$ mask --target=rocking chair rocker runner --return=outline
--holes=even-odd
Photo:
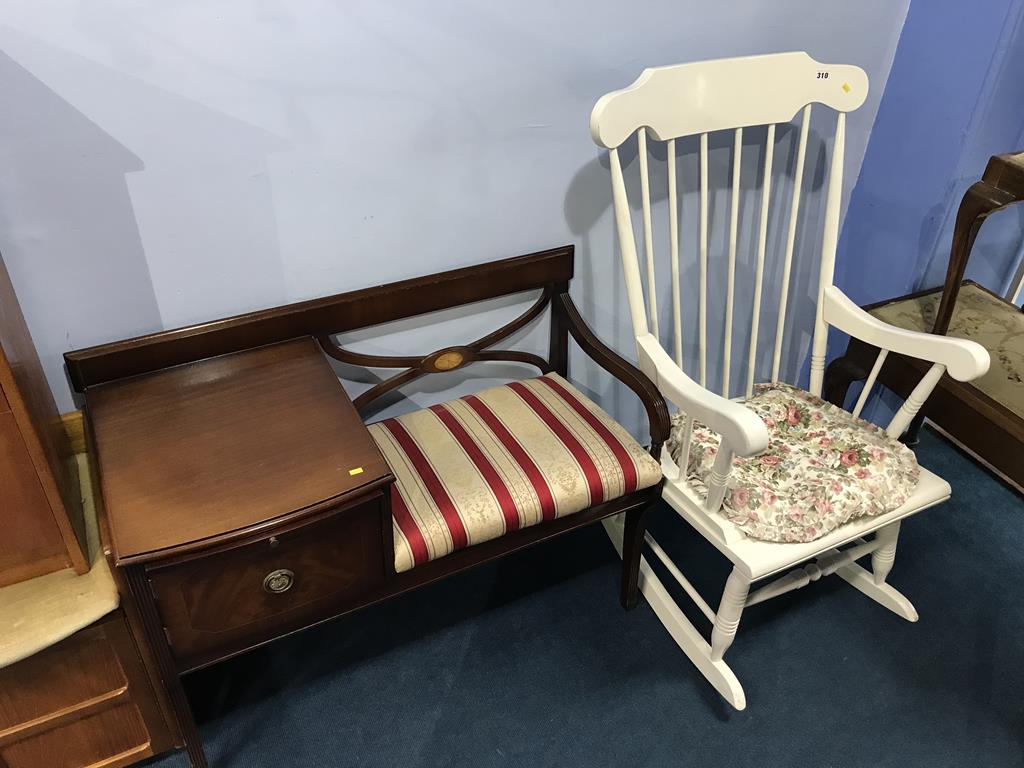
[[[910,601],[886,581],[893,564],[901,520],[948,498],[951,489],[945,481],[917,465],[910,452],[896,442],[944,373],[966,382],[988,370],[988,352],[973,342],[909,331],[885,324],[860,309],[832,284],[839,223],[846,113],[860,107],[867,95],[867,75],[855,65],[822,65],[800,51],[648,69],[628,88],[602,96],[592,112],[591,131],[595,142],[609,152],[616,226],[640,367],[677,409],[672,439],[662,452],[665,500],[734,564],[717,609],[713,610],[654,539],[646,535],[647,546],[712,624],[710,643],[685,616],[644,557],[640,574],[642,592],[681,648],[725,699],[738,710],[746,706],[742,686],[723,658],[734,639],[744,608],[806,585],[833,572],[875,601],[913,622],[918,616]],[[797,389],[779,378],[812,102],[837,112],[825,201],[810,368],[810,393]],[[698,381],[683,371],[676,139],[699,135]],[[744,127],[768,125],[763,158],[749,345],[735,361],[732,346],[740,197],[739,184]],[[728,216],[725,302],[708,301],[708,135],[733,130],[731,193]],[[820,401],[829,326],[879,347],[879,355],[852,414]],[[779,285],[765,286],[777,270],[767,269],[769,212],[776,127],[802,113]],[[884,431],[857,418],[889,352],[929,361],[931,366]],[[656,249],[652,223],[648,139],[667,144],[669,247]],[[646,281],[642,276],[619,148],[636,133]],[[767,289],[778,295],[770,383],[754,387],[762,297]],[[655,259],[658,249],[670,259],[674,357],[659,342]],[[724,307],[721,395],[708,389],[707,372],[709,307]],[[730,367],[746,364],[744,392],[730,391]],[[607,521],[612,540],[621,542],[621,528]],[[752,583],[783,574],[752,593]],[[855,562],[870,554],[871,571]]]

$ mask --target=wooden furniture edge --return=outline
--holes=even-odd
[[[944,288],[940,286],[918,290],[898,297],[885,299],[867,304],[862,307],[866,312],[873,312],[878,309],[895,304],[941,292]],[[971,279],[967,278],[960,283],[960,288],[970,285],[982,291],[1010,308],[1024,312],[1024,308],[1018,306],[995,292]],[[925,328],[909,329],[925,332],[935,332]]]
[[[212,655],[208,658],[198,658],[186,667],[179,669],[180,675],[189,674],[306,630],[402,595],[441,580],[489,563],[617,514],[652,505],[660,498],[662,482],[656,485],[570,515],[509,533],[503,536],[451,553],[443,558],[425,563],[405,572],[393,575],[380,586],[344,608],[314,622],[227,654]]]
[[[58,410],[45,376],[39,356],[5,264],[0,257],[0,299],[4,304],[0,317],[0,392],[11,410],[67,554],[62,567],[71,566],[80,576],[89,570],[83,508],[78,493],[78,479],[60,422]],[[36,575],[46,572],[37,569]]]
[[[562,247],[314,299],[68,352],[64,356],[73,389],[82,393],[89,386],[302,336],[320,337],[513,294],[551,284],[567,283],[573,276],[573,244]]]
[[[943,335],[947,332],[974,243],[983,223],[991,214],[1024,200],[1024,152],[991,156],[981,179],[970,186],[963,197],[957,211],[946,277],[932,332]]]
[[[571,336],[591,359],[628,387],[642,400],[649,422],[651,453],[657,457],[670,429],[667,405],[654,384],[637,368],[601,342],[584,321],[567,292],[573,272],[573,246],[566,247],[292,305],[66,354],[67,365],[77,386],[85,387],[304,336],[313,336],[332,358],[323,336],[539,288],[543,293],[529,311],[479,341],[464,363],[516,354],[502,350],[487,352],[486,346],[535,320],[550,302],[549,360],[526,353],[519,360],[568,376],[568,344]],[[97,505],[104,552],[111,563],[133,634],[145,640],[143,657],[148,674],[158,687],[160,708],[177,744],[185,748],[194,767],[207,763],[179,676],[265,644],[617,514],[626,514],[620,601],[627,610],[637,604],[639,565],[645,515],[661,497],[662,481],[652,486],[552,521],[506,534],[399,574],[393,571],[376,587],[303,626],[229,651],[207,651],[176,661],[168,644],[148,571],[252,543],[273,531],[315,523],[320,515],[345,514],[337,496],[291,514],[177,548],[118,560],[112,552],[109,525],[102,502]],[[416,358],[395,358],[389,362],[430,373],[452,369],[436,364],[444,352],[464,348],[450,347]],[[65,422],[70,434],[84,433],[85,448],[96,453],[88,404],[83,415],[69,414]],[[360,488],[361,496],[378,491],[368,483]],[[102,498],[102,486],[97,477],[95,484]],[[89,462],[95,478],[97,462]],[[461,357],[452,367],[464,365]]]
[[[249,526],[178,546],[116,559],[118,566],[128,566],[159,562],[159,567],[174,565],[238,546],[245,546],[266,537],[269,531],[284,533],[336,514],[343,515],[350,506],[358,506],[365,497],[376,490],[386,488],[394,479],[392,475],[377,479],[373,482],[356,487],[346,494],[329,498],[310,506]]]
[[[970,459],[980,464],[1007,486],[1024,497],[1024,485],[1007,474],[960,440],[941,426],[933,421],[928,421],[927,426],[953,445],[956,449],[967,455]]]
[[[102,757],[96,766],[127,766],[141,759],[161,753],[173,747],[172,738],[153,694],[148,689],[154,688],[147,674],[138,645],[129,630],[125,613],[119,608],[92,622],[57,645],[79,649],[86,644],[101,642],[113,656],[121,677],[121,683],[85,698],[73,695],[69,698],[59,698],[64,694],[60,689],[50,692],[57,697],[57,707],[38,711],[34,717],[9,722],[9,726],[0,732],[0,747],[6,748],[42,737],[46,738],[111,710],[132,707],[144,730],[144,741],[119,752]],[[0,765],[6,765],[1,758]]]
[[[121,598],[121,604],[130,632],[155,695],[170,743],[165,748],[184,746],[183,728],[189,725],[180,723],[170,697],[170,690],[176,681],[167,681],[156,656],[157,651],[152,647],[152,638],[148,637],[145,622],[124,573],[118,568],[111,550],[109,525],[103,500],[97,462],[93,458],[87,462],[92,484],[100,548],[107,562]],[[93,435],[87,416],[83,421],[84,436],[87,455],[96,456],[96,448]]]
[[[34,428],[29,408],[12,377],[9,381],[4,375],[5,365],[0,365],[0,387],[4,391],[48,506],[64,544],[67,556],[61,558],[62,567],[72,567],[79,576],[87,573],[89,568],[83,511],[80,499],[71,486],[77,484],[77,474],[70,463],[72,454],[67,446],[66,435],[61,424],[49,425],[51,434],[49,440],[60,442],[49,451]],[[58,479],[51,461],[57,462],[65,469],[66,479]],[[36,570],[35,575],[47,572]],[[55,404],[52,412],[57,415]]]
[[[660,456],[660,449],[669,436],[671,422],[666,402],[654,383],[640,370],[602,342],[588,326],[569,295],[566,291],[557,297],[557,311],[564,313],[568,332],[584,352],[616,379],[628,386],[639,398],[644,406],[647,414],[651,441],[649,447],[651,455],[657,460]]]

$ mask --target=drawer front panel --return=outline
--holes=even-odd
[[[0,764],[1,768],[101,765],[105,768],[117,768],[173,747],[175,736],[170,733],[121,609],[51,647],[0,670]]]
[[[0,670],[0,732],[14,730],[62,711],[115,695],[128,687],[128,680],[116,651],[109,638],[105,624],[97,624],[84,629],[58,644],[13,665]]]
[[[2,764],[13,768],[109,768],[131,764],[153,754],[145,727],[138,710],[134,704],[128,703],[107,709],[57,728],[39,733],[23,740],[0,746]]]
[[[249,544],[166,567],[149,570],[149,577],[174,655],[183,669],[240,651],[275,636],[325,618],[381,583],[384,577],[383,512],[379,497],[314,523]]]

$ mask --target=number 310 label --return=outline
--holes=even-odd
[[[829,75],[830,74],[826,71],[818,71],[817,74],[817,79],[828,79]]]

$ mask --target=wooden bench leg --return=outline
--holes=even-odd
[[[639,578],[640,562],[646,527],[646,518],[647,514],[654,504],[630,510],[625,513],[625,517],[622,547],[622,569],[620,603],[625,610],[630,610],[637,605],[639,598]]]

